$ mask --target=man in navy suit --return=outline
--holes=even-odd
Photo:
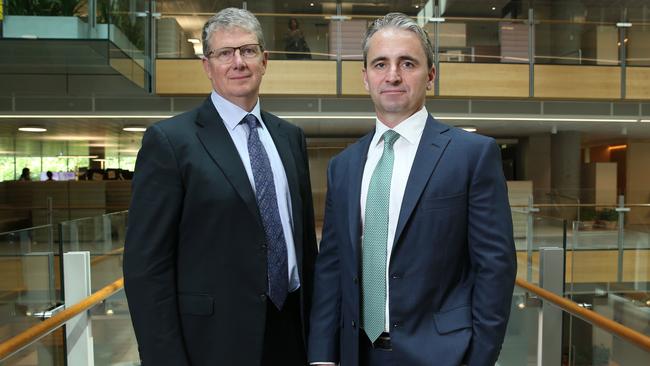
[[[496,362],[504,338],[516,272],[516,261],[506,183],[503,175],[499,150],[494,140],[442,124],[431,117],[424,106],[426,94],[434,82],[433,48],[426,33],[410,18],[401,13],[390,13],[369,26],[363,45],[364,59],[363,80],[374,103],[377,117],[375,129],[333,159],[328,167],[328,187],[322,241],[317,259],[308,356],[310,364],[325,364],[385,366],[389,365],[486,366]]]

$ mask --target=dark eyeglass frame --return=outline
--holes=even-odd
[[[234,57],[237,50],[239,50],[240,55],[243,59],[247,59],[247,60],[256,58],[264,52],[264,48],[258,43],[253,43],[249,44],[245,44],[237,47],[224,47],[214,50],[210,51],[205,57],[209,59],[216,59],[221,62],[231,62]],[[257,46],[260,50],[253,55],[248,55],[242,52],[242,49],[251,46]],[[229,57],[225,58],[221,58],[217,55],[221,52],[226,50],[230,50],[232,52]]]

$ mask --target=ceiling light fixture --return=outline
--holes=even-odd
[[[40,133],[45,132],[48,130],[46,128],[39,126],[21,126],[23,127],[19,127],[18,130],[24,132],[29,132]]]
[[[123,129],[123,131],[132,132],[144,132],[146,131],[146,127],[142,126],[125,126]]]
[[[194,44],[199,44],[200,42],[200,40],[195,38],[191,38],[187,39],[188,42]]]
[[[71,159],[76,158],[83,159],[87,158],[90,159],[94,159],[98,158],[98,155],[59,155],[56,157],[63,159]]]
[[[494,7],[493,5],[491,8],[492,11],[495,11],[496,9],[495,5]]]
[[[625,144],[621,145],[617,145],[609,146],[608,149],[610,151],[615,150],[619,150],[626,149],[627,147],[627,145]]]

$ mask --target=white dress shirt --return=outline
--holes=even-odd
[[[389,266],[397,224],[409,175],[426,122],[429,115],[425,106],[392,129],[401,135],[393,144],[394,157],[389,204],[389,221],[388,226],[386,276],[385,333],[389,331]],[[382,136],[389,128],[376,118],[375,132],[370,144],[363,173],[360,198],[361,218],[362,226],[365,222],[365,210],[369,184],[373,172],[383,153],[384,142]],[[310,365],[335,365],[328,361],[311,362]]]
[[[386,285],[385,326],[384,331],[389,332],[389,264],[393,246],[397,224],[407,183],[411,169],[424,128],[429,114],[424,106],[420,110],[393,128],[400,136],[393,145],[394,155],[394,161],[391,181],[389,205],[388,237],[387,242]],[[371,176],[382,155],[384,146],[383,135],[389,128],[377,119],[376,122],[375,133],[369,147],[367,158],[363,173],[360,201],[362,227],[365,222],[365,214],[366,202]]]
[[[214,91],[211,94],[211,99],[235,145],[248,176],[251,186],[255,192],[255,184],[248,151],[248,127],[239,122],[248,114],[252,114],[257,118],[261,125],[258,129],[259,138],[268,156],[273,174],[279,212],[287,248],[288,262],[288,288],[291,293],[300,287],[300,283],[297,264],[293,234],[293,226],[291,200],[287,177],[281,159],[270,134],[261,116],[259,99],[251,112],[246,111],[222,97]]]

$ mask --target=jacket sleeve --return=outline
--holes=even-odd
[[[497,360],[505,334],[511,306],[513,288],[516,275],[516,256],[512,230],[512,222],[506,184],[502,169],[499,149],[492,139],[481,146],[471,180],[469,190],[468,233],[468,241],[471,265],[475,275],[475,280],[472,297],[473,333],[470,349],[466,355],[467,366],[481,366],[494,365]]]
[[[314,292],[311,316],[308,352],[308,359],[310,363],[319,362],[339,362],[341,290],[340,286],[339,249],[338,236],[334,227],[334,221],[337,214],[334,210],[333,203],[334,190],[332,185],[333,165],[331,161],[328,170],[328,183],[323,230],[318,256],[316,262]]]
[[[125,283],[125,290],[142,361],[144,365],[171,365],[178,366],[189,365],[181,330],[176,291],[176,268],[178,232],[184,192],[181,174],[169,138],[159,126],[153,125],[148,129],[143,138],[142,147],[138,154],[134,179],[132,183],[132,199],[129,212],[123,267]]]

